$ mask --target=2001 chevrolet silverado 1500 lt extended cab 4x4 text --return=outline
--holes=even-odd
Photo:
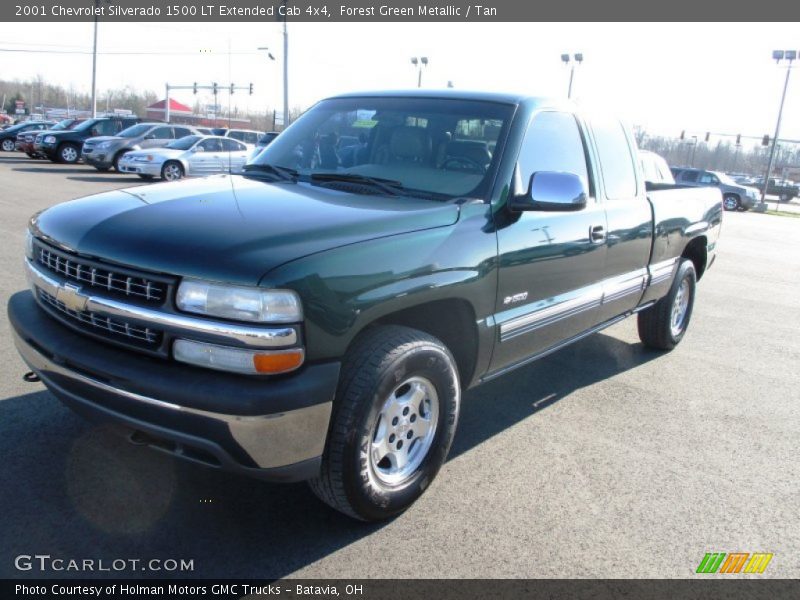
[[[722,215],[720,190],[645,184],[632,135],[615,119],[585,115],[572,104],[505,94],[417,91],[337,96],[318,103],[279,136],[238,176],[221,176],[107,192],[50,207],[30,220],[25,265],[32,290],[14,294],[8,308],[17,347],[30,368],[59,399],[80,413],[120,424],[135,440],[205,464],[273,480],[308,480],[318,497],[344,513],[363,520],[386,519],[404,510],[425,490],[442,466],[455,432],[463,390],[499,376],[635,313],[644,345],[668,351],[680,342],[690,321],[697,282],[713,261]],[[340,153],[339,137],[358,138],[358,145]]]

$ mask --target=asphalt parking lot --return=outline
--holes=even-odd
[[[167,558],[194,560],[194,572],[175,575],[195,577],[376,577],[383,578],[472,577],[568,577],[651,578],[692,577],[705,552],[772,552],[774,557],[763,577],[800,578],[800,218],[726,212],[717,262],[700,283],[690,331],[680,346],[669,355],[644,351],[631,319],[490,384],[468,392],[451,456],[432,487],[408,513],[382,526],[358,524],[321,505],[303,485],[271,485],[203,469],[127,443],[73,415],[39,385],[21,381],[26,370],[13,347],[4,308],[0,320],[0,577],[81,576],[93,574],[19,572],[13,562],[19,554],[48,554],[68,559]],[[139,179],[1,153],[0,158],[0,301],[25,286],[21,263],[25,222],[33,212],[69,198],[140,183]],[[171,573],[121,572],[115,576],[163,576]]]

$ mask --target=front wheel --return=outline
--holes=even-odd
[[[2,142],[2,150],[8,152],[14,151],[15,147],[15,144],[14,140],[8,139],[4,139]]]
[[[377,521],[393,517],[407,509],[428,487],[445,461],[456,429],[460,404],[460,388],[456,364],[449,350],[436,338],[417,330],[396,326],[381,326],[364,333],[345,357],[320,474],[309,482],[311,489],[323,501],[343,513],[360,520]]]
[[[76,163],[80,157],[80,153],[77,146],[67,143],[58,148],[58,160],[63,163],[70,164]]]
[[[681,259],[672,285],[668,294],[654,305],[638,313],[638,331],[640,339],[646,347],[662,350],[671,350],[681,341],[688,327],[693,308],[696,286],[696,272],[693,263],[687,259]]]
[[[184,177],[185,173],[182,165],[176,161],[169,161],[162,166],[161,174],[161,178],[166,181],[175,181]]]
[[[738,210],[741,208],[739,196],[733,195],[734,194],[724,195],[723,202],[723,207],[725,210],[732,211]]]

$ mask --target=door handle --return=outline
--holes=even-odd
[[[602,225],[595,225],[590,228],[590,239],[592,243],[603,243],[606,239],[606,233]]]

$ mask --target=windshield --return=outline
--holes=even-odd
[[[193,146],[197,141],[201,139],[201,136],[195,136],[186,136],[177,140],[171,142],[164,147],[171,149],[187,150]]]
[[[147,132],[153,125],[139,124],[127,128],[123,130],[117,134],[118,137],[127,138],[132,138],[140,136]]]
[[[89,120],[84,121],[74,128],[75,131],[83,131],[90,128],[96,124],[98,120],[94,119],[87,119]]]
[[[363,98],[352,97],[327,100],[316,105],[266,147],[252,162],[256,165],[261,164],[296,170],[302,179],[323,180],[322,175],[336,174],[337,178],[375,178],[390,181],[403,191],[438,197],[485,196],[497,161],[495,151],[512,115],[513,106],[491,102],[441,98],[411,98],[407,97]],[[331,177],[323,179],[330,185]]]
[[[69,129],[72,124],[75,123],[75,119],[65,119],[52,126],[51,130],[62,130]]]
[[[720,172],[713,172],[717,176],[721,183],[728,185],[735,185],[733,186],[739,185],[731,178],[727,174]]]

